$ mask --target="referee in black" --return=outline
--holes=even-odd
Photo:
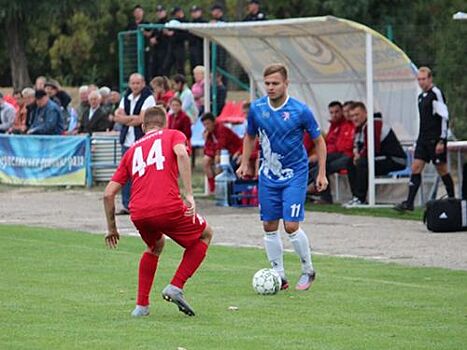
[[[421,174],[426,163],[432,161],[446,188],[446,191],[449,197],[454,197],[454,184],[451,176],[448,171],[447,163],[447,142],[448,120],[449,115],[444,95],[439,88],[433,85],[431,70],[427,67],[421,67],[418,72],[417,79],[422,92],[418,97],[418,104],[420,119],[420,127],[419,134],[416,145],[412,167],[412,173],[409,184],[409,191],[407,200],[395,206],[394,209],[401,212],[414,210],[414,200],[421,183]]]

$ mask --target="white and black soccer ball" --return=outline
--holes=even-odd
[[[256,272],[253,277],[252,284],[253,288],[258,294],[263,295],[272,295],[276,294],[280,290],[281,284],[281,278],[278,273],[274,270],[269,268],[265,268]]]

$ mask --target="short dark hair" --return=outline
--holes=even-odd
[[[174,82],[177,83],[181,83],[185,84],[186,83],[186,79],[184,75],[180,74],[176,74],[173,78]]]
[[[164,107],[162,106],[155,106],[150,108],[149,108],[145,111],[144,115],[144,119],[143,122],[146,127],[151,127],[156,126],[161,128],[165,126],[167,117],[166,118],[166,113],[167,113]]]
[[[343,107],[341,102],[339,101],[332,101],[328,104],[328,108],[334,107],[337,106],[341,108]]]
[[[351,106],[350,109],[353,110],[357,108],[361,108],[362,110],[367,111],[366,107],[364,103],[360,101],[358,101],[354,102]]]
[[[47,96],[47,94],[45,90],[41,89],[37,90],[36,90],[35,94],[35,98],[38,99],[40,99],[46,96]]]
[[[285,80],[289,79],[288,78],[288,72],[287,68],[284,64],[278,63],[274,63],[266,66],[263,72],[263,77],[266,77],[275,73],[280,73],[284,79]]]
[[[214,114],[210,113],[211,112],[207,112],[201,117],[201,121],[203,122],[207,120],[209,120],[215,122],[215,118]]]
[[[174,96],[176,97],[174,97],[170,99],[170,103],[174,102],[178,102],[181,106],[182,104],[182,100],[178,97]]]
[[[133,7],[133,11],[137,9],[139,9],[144,10],[142,6],[139,4],[138,4]]]
[[[347,101],[345,101],[343,105],[343,107],[345,107],[349,105],[351,106],[354,102],[355,101],[349,100]]]

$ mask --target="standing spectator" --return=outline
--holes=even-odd
[[[89,89],[87,85],[84,85],[79,88],[79,104],[77,108],[78,120],[80,122],[81,122],[84,112],[89,108],[89,104],[88,99]]]
[[[185,56],[185,43],[188,37],[188,32],[184,30],[176,29],[171,31],[167,34],[171,35],[169,42],[168,52],[166,54],[164,66],[164,73],[170,73],[173,65],[175,64],[177,74],[184,74]],[[173,19],[168,23],[183,23],[187,22],[185,16],[183,9],[181,7],[175,6],[172,10],[171,15],[172,13]]]
[[[163,76],[168,74],[164,69],[165,58],[168,51],[171,31],[164,29],[154,29],[150,41],[152,57],[152,77],[157,76]],[[156,24],[161,25],[165,25],[168,21],[167,12],[163,5],[158,5],[156,8],[157,21]]]
[[[12,126],[15,120],[16,112],[15,108],[9,103],[4,100],[4,97],[2,93],[0,93],[0,133],[6,133]]]
[[[193,34],[189,34],[189,39],[188,37],[189,45],[190,61],[192,72],[194,73],[195,67],[204,65],[203,52],[203,38],[200,37]],[[190,10],[191,20],[192,23],[204,23],[208,22],[203,18],[203,11],[198,5],[193,5]]]
[[[169,80],[166,76],[158,76],[153,79],[150,84],[154,92],[154,96],[157,104],[161,104],[167,109],[169,108],[169,104],[171,100],[175,95],[174,91],[170,89]]]
[[[210,23],[221,23],[227,21],[224,15],[224,7],[220,4],[214,4],[211,8],[211,18]],[[213,49],[212,45],[216,45],[216,58],[217,66],[225,70],[227,69],[227,52],[224,48],[219,45],[212,43],[211,45],[211,53]],[[223,79],[224,86],[227,83],[225,79]]]
[[[455,197],[453,180],[449,172],[447,165],[447,138],[449,114],[444,95],[440,89],[433,84],[432,73],[428,67],[420,67],[417,79],[422,92],[418,97],[418,105],[420,120],[420,126],[414,154],[414,160],[412,166],[412,173],[409,184],[409,190],[407,200],[395,206],[394,209],[401,212],[414,210],[414,200],[422,181],[421,175],[426,163],[433,162],[439,175],[444,183],[448,197]]]
[[[189,316],[195,316],[194,311],[185,300],[183,288],[189,278],[197,271],[204,259],[212,236],[212,230],[203,217],[196,213],[196,206],[192,192],[190,160],[186,148],[184,135],[175,130],[163,130],[166,123],[165,109],[156,107],[148,110],[144,117],[144,128],[147,134],[136,147],[132,147],[123,158],[117,170],[105,190],[104,201],[108,231],[105,237],[106,244],[111,248],[116,248],[120,237],[114,216],[115,208],[115,196],[126,182],[131,181],[134,189],[131,198],[131,219],[146,244],[146,248],[139,262],[137,305],[132,313],[132,317],[141,317],[149,315],[149,296],[156,272],[160,254],[163,248],[165,235],[171,238],[185,249],[181,262],[171,282],[162,292],[163,299],[177,304],[179,310]],[[149,162],[154,149],[156,149],[155,165],[150,166]],[[179,188],[178,173],[184,189],[184,203]],[[147,167],[143,159],[143,153],[147,159]],[[135,163],[139,163],[139,169],[135,170]]]
[[[182,102],[179,98],[175,97],[171,100],[170,105],[171,113],[168,114],[167,121],[167,128],[171,129],[175,129],[181,131],[186,137],[189,144],[191,139],[192,134],[191,127],[191,120],[182,109]]]
[[[109,113],[108,109],[102,105],[102,97],[98,91],[94,91],[89,94],[89,107],[85,112],[82,120],[79,127],[79,132],[92,134],[94,132],[100,132],[107,131],[111,130],[113,126],[108,117]]]
[[[32,124],[30,128],[27,132],[27,134],[50,135],[61,135],[64,130],[64,126],[62,114],[59,106],[54,102],[50,100],[48,94],[43,90],[36,90],[35,95],[36,103],[37,107],[35,111]]]
[[[214,168],[216,164],[219,164],[220,158],[220,153],[221,149],[228,149],[233,164],[238,164],[239,162],[242,151],[242,139],[230,129],[225,126],[221,123],[216,123],[214,115],[211,113],[205,113],[201,119],[202,122],[205,128],[203,135],[205,140],[203,165],[208,182],[209,193],[214,193],[215,189],[215,179],[214,181],[215,172]]]
[[[216,84],[216,101],[217,115],[221,114],[222,110],[224,107],[226,102],[227,96],[227,90],[224,84],[222,76],[220,74],[216,74],[215,82]]]
[[[266,20],[266,16],[260,9],[260,4],[259,0],[249,0],[248,3],[248,11],[247,16],[242,20],[245,21],[259,21]]]
[[[179,98],[182,102],[182,108],[184,112],[188,115],[193,122],[195,122],[198,116],[198,110],[196,106],[194,98],[192,93],[188,86],[187,87],[185,76],[178,74],[173,77],[175,85],[175,96]]]
[[[36,78],[34,88],[36,91],[39,90],[43,90],[45,89],[46,77],[42,76],[40,76]]]
[[[352,122],[345,119],[343,113],[343,108],[341,103],[337,101],[332,101],[328,106],[330,117],[330,127],[325,139],[327,148],[326,171],[329,180],[329,175],[343,170],[347,169],[353,157],[353,139],[355,126]],[[332,204],[332,195],[330,185],[326,190],[319,193],[319,194],[323,203]],[[311,164],[310,179],[311,187],[316,178],[318,169],[317,163]]]
[[[113,119],[116,122],[122,124],[122,128],[120,132],[120,139],[122,155],[139,139],[144,135],[143,131],[141,127],[143,115],[145,110],[156,105],[155,101],[149,88],[145,86],[145,81],[143,76],[138,73],[134,73],[130,76],[128,85],[129,89],[121,100],[118,108]],[[129,205],[131,185],[129,181],[122,189],[122,202],[123,208],[116,214],[121,215],[129,215]]]
[[[196,106],[199,112],[198,115],[202,115],[204,112],[204,77],[205,71],[204,66],[197,66],[193,69],[194,83],[191,89],[192,93],[194,97]]]
[[[365,105],[361,102],[355,102],[351,108],[350,113],[356,127],[354,137],[354,157],[348,168],[348,176],[353,198],[353,199],[345,205],[348,207],[357,206],[366,203],[366,199],[368,188],[368,166],[367,111]],[[374,121],[374,150],[375,158],[374,160],[376,176],[385,175],[390,172],[404,169],[406,166],[406,155],[399,141],[391,128],[383,124],[382,118],[380,113],[376,113]]]
[[[127,28],[128,31],[133,31],[137,30],[139,25],[148,24],[148,23],[144,18],[144,10],[142,6],[138,4],[133,9],[133,18],[128,25]],[[144,40],[144,44],[145,50],[144,48],[145,56],[145,71],[147,76],[146,79],[149,80],[150,78],[149,74],[151,73],[151,62],[152,58],[150,54],[149,38],[153,35],[151,30],[143,30]]]

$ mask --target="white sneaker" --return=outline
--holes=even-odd
[[[356,197],[354,197],[346,203],[341,206],[345,207],[350,206],[357,202],[359,202],[359,199]]]
[[[357,198],[353,198],[356,199],[351,201],[353,202],[350,202],[343,206],[346,208],[350,208],[355,207],[362,205],[366,204],[364,203],[366,202],[363,202]]]
[[[131,316],[134,317],[141,317],[148,316],[150,312],[149,311],[149,306],[146,306],[136,305],[135,309],[132,311]]]

